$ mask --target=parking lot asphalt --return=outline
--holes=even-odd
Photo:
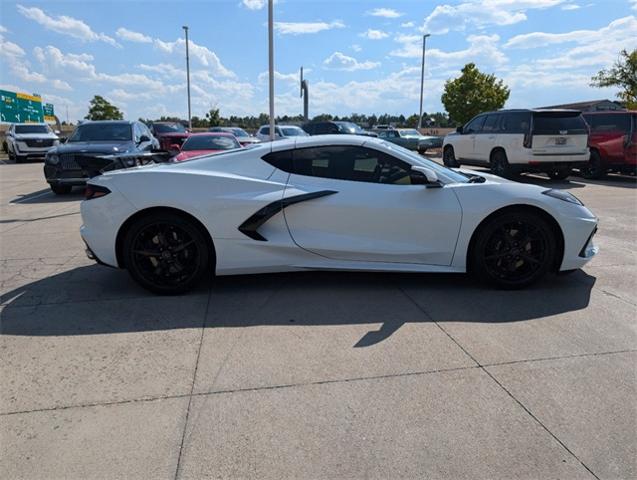
[[[602,181],[552,182],[539,176],[522,180],[570,190],[599,216],[599,254],[584,271],[553,277],[525,291],[496,291],[461,275],[334,273],[321,272],[216,278],[190,295],[165,298],[147,293],[131,281],[126,272],[95,265],[85,257],[79,233],[81,192],[56,197],[44,183],[41,164],[8,164],[2,160],[0,170],[2,292],[0,350],[0,471],[4,479],[249,477],[254,478],[518,478],[637,478],[637,253],[637,194],[635,178],[611,176]]]

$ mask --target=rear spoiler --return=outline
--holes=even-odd
[[[174,152],[162,150],[157,151],[124,153],[120,154],[93,156],[79,156],[76,160],[79,165],[89,178],[101,175],[105,172],[114,170],[134,167],[154,163],[167,163],[174,156]]]

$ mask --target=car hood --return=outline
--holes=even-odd
[[[89,154],[110,154],[121,153],[133,150],[135,146],[133,142],[123,142],[119,143],[105,142],[71,142],[60,145],[49,152],[56,154],[74,153]]]
[[[467,169],[461,168],[454,168],[453,170],[457,171],[464,174],[472,176],[478,175],[485,178],[489,183],[518,183],[518,182],[500,177],[484,171]]]
[[[53,133],[33,133],[29,134],[15,134],[14,137],[16,140],[37,139],[51,139],[55,140],[60,138],[55,134]]]

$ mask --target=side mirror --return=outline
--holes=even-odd
[[[181,150],[181,146],[178,144],[171,144],[169,148],[172,151],[179,151]]]
[[[463,132],[463,128],[464,127],[460,126],[456,128],[456,132],[460,134],[464,133]]]
[[[423,166],[417,166],[415,165],[411,167],[412,172],[417,172],[417,175],[412,176],[412,182],[417,184],[419,183],[427,185],[431,187],[441,187],[438,177],[435,171],[427,167]],[[422,182],[417,182],[418,177],[424,181]],[[416,180],[416,182],[413,181]]]
[[[139,143],[148,142],[150,141],[150,138],[146,135],[141,135],[139,141]]]

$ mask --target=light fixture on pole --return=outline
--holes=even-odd
[[[269,55],[269,133],[270,141],[275,140],[275,129],[274,106],[274,54],[273,47],[274,49],[273,40],[273,0],[268,0],[268,33]]]
[[[190,80],[189,57],[189,40],[188,34],[189,26],[184,26],[182,27],[185,32],[186,57],[187,81],[187,90],[188,112],[188,123],[189,129],[192,129],[191,114],[191,103],[190,84]]]
[[[426,43],[426,39],[431,35],[426,33],[423,37],[422,59],[421,74],[420,97],[420,106],[418,124],[418,130],[422,127],[423,103],[424,76],[425,59]]]

